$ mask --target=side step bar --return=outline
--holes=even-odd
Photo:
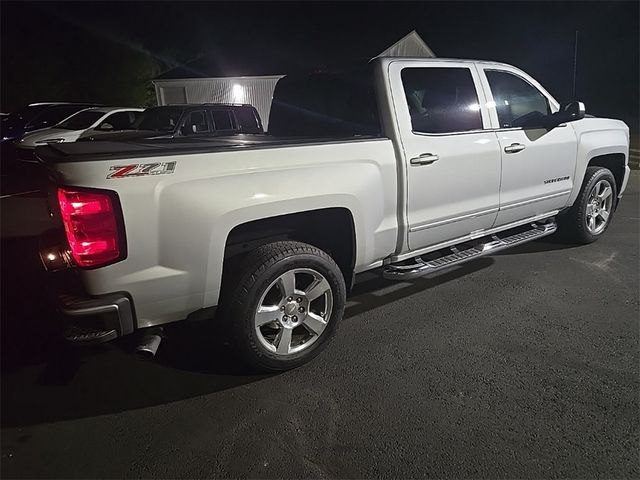
[[[554,218],[543,223],[534,223],[488,236],[480,238],[474,244],[467,242],[411,259],[398,264],[389,265],[383,271],[383,277],[392,280],[403,280],[415,278],[426,275],[487,255],[537,239],[553,234],[558,228]]]

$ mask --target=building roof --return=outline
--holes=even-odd
[[[167,71],[157,77],[156,80],[175,79],[282,75],[330,68],[356,62],[366,62],[377,56],[418,56],[431,57],[435,56],[415,30],[394,43],[392,39],[377,36],[364,42],[359,38],[345,43],[344,47],[338,52],[320,48],[315,51],[311,48],[298,45],[273,45],[268,49],[263,49],[256,45],[251,48],[239,48],[234,45],[229,45],[225,48],[217,48],[208,54]]]

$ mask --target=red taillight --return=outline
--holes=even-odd
[[[62,219],[73,258],[79,267],[99,267],[124,258],[123,230],[119,228],[120,212],[117,198],[113,192],[67,188],[58,188],[58,199]]]

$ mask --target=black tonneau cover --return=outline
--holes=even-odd
[[[45,163],[61,163],[121,159],[133,159],[149,157],[216,152],[234,150],[276,148],[280,147],[321,144],[328,143],[345,143],[376,139],[381,137],[369,136],[361,136],[342,138],[312,137],[278,137],[267,135],[251,135],[245,134],[231,137],[186,138],[147,140],[121,142],[109,141],[94,141],[52,144],[36,147],[35,153],[39,160]]]

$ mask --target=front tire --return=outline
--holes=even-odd
[[[337,326],[342,317],[346,300],[346,290],[343,276],[339,268],[330,256],[316,247],[299,242],[287,241],[264,245],[247,255],[241,266],[231,299],[229,310],[232,331],[236,346],[242,357],[252,366],[264,371],[282,371],[297,367],[313,359],[325,348],[336,333]]]
[[[568,241],[581,244],[586,244],[594,242],[602,236],[610,224],[614,209],[617,192],[615,179],[611,171],[603,167],[587,167],[581,190],[572,207],[564,214],[559,217],[561,232]]]

